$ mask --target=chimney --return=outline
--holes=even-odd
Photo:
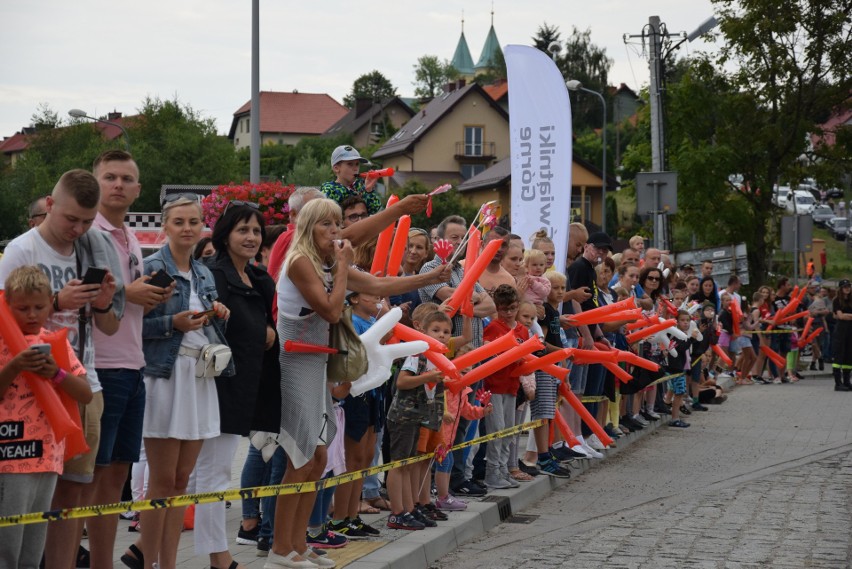
[[[466,79],[462,78],[459,78],[457,82],[457,88],[460,89],[466,86]]]
[[[372,107],[373,103],[372,98],[362,98],[358,97],[360,98],[356,98],[355,105],[356,118],[361,115]]]
[[[122,117],[122,113],[120,112],[114,111],[107,114],[107,120],[111,121],[115,121],[121,119]]]

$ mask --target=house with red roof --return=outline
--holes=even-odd
[[[327,94],[291,92],[283,92],[261,91],[260,96],[260,128],[261,144],[277,144],[296,145],[303,136],[320,136],[350,111]],[[235,112],[228,136],[233,142],[235,150],[250,147],[250,119],[251,101],[248,101]]]

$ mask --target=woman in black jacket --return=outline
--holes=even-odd
[[[229,203],[214,227],[212,241],[218,253],[207,263],[215,280],[219,300],[231,310],[232,317],[224,334],[232,350],[236,372],[233,376],[216,378],[219,406],[221,436],[205,441],[196,467],[196,492],[223,491],[229,486],[232,462],[241,436],[247,436],[251,430],[277,431],[279,422],[280,398],[276,334],[271,312],[275,294],[275,284],[267,272],[252,265],[265,236],[263,217],[254,203],[234,205]],[[210,554],[211,569],[237,567],[228,550],[228,540],[225,528],[225,503],[197,505],[194,535],[196,554]],[[270,385],[270,389],[263,389],[263,385]]]

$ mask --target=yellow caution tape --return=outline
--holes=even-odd
[[[137,501],[127,501],[111,504],[81,507],[0,517],[0,528],[13,526],[118,514],[133,511],[143,511],[202,504],[314,492],[326,488],[348,483],[402,466],[433,459],[436,453],[430,453],[316,481],[226,490],[218,492],[198,493],[172,497]],[[449,452],[492,440],[515,435],[521,432],[542,426],[546,422],[540,419],[509,428],[462,443],[451,448]]]

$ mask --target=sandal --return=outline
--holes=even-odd
[[[534,477],[520,470],[513,470],[508,473],[514,480],[519,481],[530,481],[534,480]]]
[[[378,514],[382,511],[380,509],[375,507],[363,500],[359,503],[359,514]]]
[[[388,500],[382,496],[378,496],[376,497],[364,500],[362,501],[368,504],[372,507],[380,511],[391,511],[391,507]]]
[[[129,544],[128,550],[132,555],[126,553],[121,556],[120,560],[128,567],[132,569],[144,569],[144,559],[142,551],[134,544]]]

